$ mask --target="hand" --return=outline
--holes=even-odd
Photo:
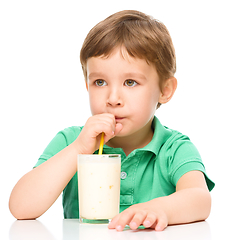
[[[130,228],[134,230],[138,228],[141,224],[146,228],[152,228],[156,230],[157,231],[161,231],[165,229],[168,225],[168,218],[165,212],[161,209],[160,209],[153,207],[153,200],[148,202],[133,205],[125,210],[121,213],[114,217],[108,226],[108,228],[112,229],[116,229],[117,231],[121,231],[126,227],[124,226],[129,225]]]
[[[122,124],[118,123],[119,124],[116,124],[115,117],[114,115],[108,113],[104,113],[102,114],[94,115],[88,119],[84,127],[78,137],[75,141],[75,144],[78,150],[81,154],[91,154],[95,152],[99,147],[101,137],[101,133],[104,132],[104,140],[105,144],[108,141],[120,132],[122,128]]]

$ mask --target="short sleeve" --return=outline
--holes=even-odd
[[[203,163],[200,155],[194,144],[189,140],[185,139],[181,139],[174,142],[169,152],[170,152],[169,161],[169,173],[170,179],[175,187],[177,183],[180,178],[186,173],[192,171],[200,171],[204,173],[206,182],[209,190],[210,191],[213,189],[215,184],[209,178],[206,173],[205,167]]]
[[[45,149],[41,156],[39,158],[34,168],[40,165],[62,150],[74,141],[78,136],[82,129],[82,127],[69,127],[71,128],[67,128],[62,131],[58,132],[57,134],[51,141]]]

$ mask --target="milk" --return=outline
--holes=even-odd
[[[78,180],[79,202],[80,220],[84,222],[84,219],[92,220],[111,219],[119,213],[120,187],[120,182],[121,160],[120,155],[78,155]]]

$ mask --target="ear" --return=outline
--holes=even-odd
[[[86,86],[87,92],[88,90],[88,84],[86,79],[85,81]]]
[[[164,82],[161,94],[158,102],[162,104],[164,104],[170,101],[172,97],[176,90],[177,86],[177,79],[174,77],[172,77],[168,79]]]

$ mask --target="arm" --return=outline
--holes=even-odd
[[[183,175],[178,182],[176,188],[176,192],[168,196],[155,199],[148,202],[134,205],[124,211],[115,217],[109,225],[109,228],[115,228],[119,231],[123,229],[127,223],[131,229],[136,229],[142,224],[147,228],[154,228],[159,231],[164,230],[168,225],[175,224],[188,223],[196,221],[204,220],[208,217],[210,213],[211,203],[211,197],[207,187],[203,173],[198,171],[192,171]]]
[[[9,202],[9,207],[11,212],[15,218],[20,219],[34,219],[42,215],[55,201],[61,193],[64,188],[76,172],[77,168],[77,156],[78,152],[73,143],[67,147],[45,162],[39,166],[29,172],[22,177],[15,186],[11,194]]]
[[[68,183],[77,171],[77,154],[92,154],[99,146],[101,132],[105,132],[105,142],[112,138],[121,130],[121,126],[116,127],[115,118],[112,114],[99,114],[101,115],[96,115],[89,118],[83,129],[77,139],[71,144],[42,164],[26,174],[19,180],[12,191],[9,202],[9,208],[14,217],[18,219],[34,219],[42,215],[55,201]]]

